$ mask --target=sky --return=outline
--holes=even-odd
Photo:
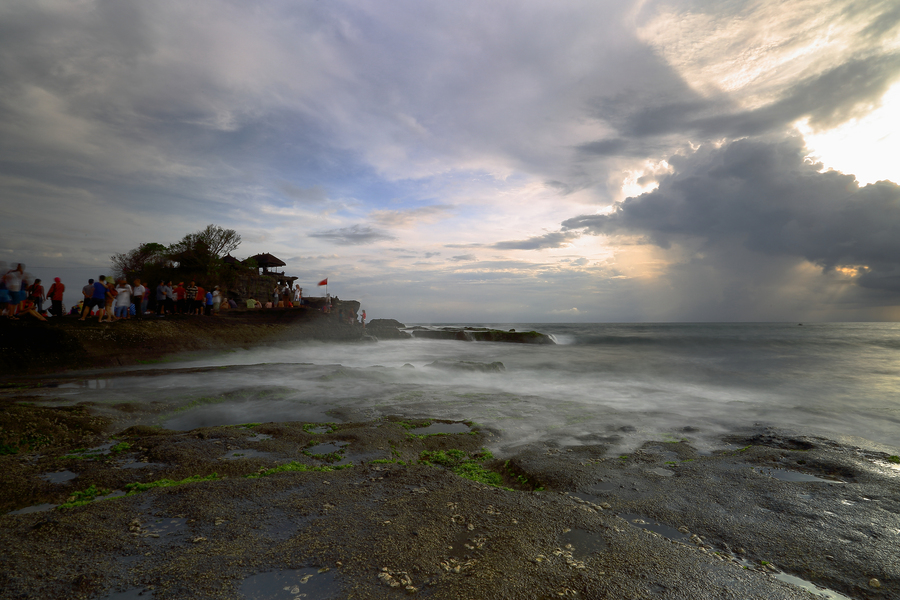
[[[361,301],[369,317],[415,322],[900,321],[900,5],[895,0],[831,1],[616,0],[487,2],[274,0],[256,3],[218,0],[5,0],[0,9],[0,262],[23,264],[46,283],[62,276],[71,303],[88,278],[112,273],[109,257],[147,242],[170,244],[213,223],[242,235],[238,259],[266,251],[284,260],[308,296],[323,292],[315,283],[328,277],[330,294]]]

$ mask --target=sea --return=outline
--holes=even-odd
[[[425,325],[429,327],[478,327],[547,333],[557,342],[553,345],[414,339],[365,343],[286,342],[273,346],[183,357],[143,367],[145,374],[108,369],[53,391],[72,403],[88,400],[97,403],[156,402],[178,407],[160,412],[154,424],[177,430],[252,422],[285,421],[338,422],[389,416],[471,421],[494,432],[492,450],[501,456],[535,443],[561,447],[603,443],[614,452],[627,452],[648,441],[687,440],[704,453],[728,446],[728,436],[767,429],[790,435],[822,436],[842,443],[899,454],[900,442],[900,323],[668,323],[658,324],[458,323]],[[460,368],[437,368],[429,365],[437,361]],[[478,365],[503,364],[483,371]]]

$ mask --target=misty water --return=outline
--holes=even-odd
[[[536,330],[552,335],[558,345],[539,345],[414,339],[373,343],[324,343],[307,341],[249,350],[238,350],[149,366],[153,374],[123,376],[111,369],[81,383],[53,390],[72,403],[88,400],[100,403],[170,401],[187,408],[160,415],[156,424],[182,430],[214,425],[291,420],[321,422],[368,419],[388,415],[473,421],[497,431],[492,450],[501,454],[536,440],[568,445],[604,443],[624,452],[648,440],[688,439],[703,451],[722,447],[721,435],[762,425],[896,452],[900,444],[900,324],[791,324],[473,324],[501,329]],[[435,360],[504,363],[505,372],[455,371],[426,367]]]

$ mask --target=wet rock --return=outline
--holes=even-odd
[[[506,369],[502,362],[483,363],[467,361],[453,361],[441,359],[425,365],[425,367],[456,371],[483,372],[504,372]]]
[[[393,319],[375,319],[368,323],[366,327],[366,333],[375,338],[381,340],[385,340],[408,339],[412,337],[410,333],[403,331],[405,325]]]
[[[402,586],[408,591],[411,586],[412,588],[412,581],[407,572],[399,571],[390,571],[387,567],[383,567],[381,572],[378,575],[378,577],[384,585],[394,588],[398,588]],[[415,588],[411,591],[417,591]]]

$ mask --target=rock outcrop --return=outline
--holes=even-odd
[[[525,331],[519,332],[511,329],[507,331],[493,329],[465,327],[461,328],[450,327],[432,328],[416,327],[411,329],[412,337],[430,339],[443,339],[465,341],[521,343],[536,344],[556,344],[550,336],[534,331]]]
[[[385,340],[408,339],[412,336],[407,332],[403,330],[406,326],[398,321],[391,319],[375,319],[366,325],[366,333],[378,340]]]
[[[485,363],[469,361],[459,361],[440,359],[423,366],[427,368],[434,368],[451,371],[484,372],[505,372],[506,368],[502,362],[497,361],[489,363]]]

